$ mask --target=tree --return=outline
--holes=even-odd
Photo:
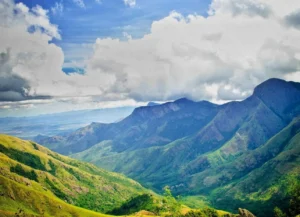
[[[294,183],[291,191],[290,192],[290,196],[291,198],[289,202],[289,207],[288,212],[287,214],[282,211],[282,210],[277,207],[275,207],[274,212],[274,216],[277,217],[294,217],[300,214],[300,184],[299,182],[295,182],[297,183]]]
[[[295,216],[299,215],[300,213],[300,183],[296,183],[292,191],[291,196],[289,210],[290,215],[294,217]]]
[[[282,212],[282,210],[277,207],[275,207],[274,212],[274,216],[277,217],[287,217],[287,215],[286,214]]]
[[[166,201],[166,203],[168,207],[168,211],[173,215],[170,216],[174,216],[174,217],[179,215],[180,214],[180,210],[181,206],[179,202],[173,197],[171,190],[169,186],[165,186],[164,189],[164,194]]]

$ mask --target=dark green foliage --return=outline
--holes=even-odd
[[[33,142],[30,144],[32,144],[35,150],[39,150],[37,144]]]
[[[293,183],[293,185],[290,190],[290,196],[289,207],[286,211],[286,213],[281,210],[280,208],[276,207],[274,209],[274,216],[277,217],[294,217],[300,214],[300,182],[297,181]]]
[[[169,217],[220,217],[216,211],[217,210],[215,210],[211,208],[207,207],[208,208],[205,208],[201,210],[192,210],[185,214],[175,213],[171,213],[173,214],[166,216]]]
[[[54,163],[53,163],[50,159],[48,163],[51,168],[51,170],[49,172],[53,175],[57,174],[56,173],[57,168]]]
[[[152,196],[148,194],[143,194],[132,198],[123,204],[122,205],[121,207],[113,209],[113,210],[108,212],[108,214],[117,215],[128,215],[137,212],[141,210],[145,210],[157,213],[159,211],[158,207],[154,204]]]
[[[34,170],[32,170],[29,172],[25,171],[21,165],[19,164],[18,164],[14,167],[10,167],[10,171],[22,176],[27,178],[38,182],[38,178],[37,175]]]
[[[287,215],[286,214],[282,212],[282,210],[277,207],[275,207],[274,212],[274,217],[287,217]]]
[[[44,165],[41,161],[39,157],[30,153],[26,152],[24,152],[14,149],[9,149],[4,146],[0,144],[0,152],[17,161],[35,169],[46,171],[46,169]]]
[[[79,196],[75,203],[76,206],[83,207],[87,209],[93,210],[99,212],[103,212],[107,209],[106,208],[104,204],[100,204],[99,202],[100,201],[96,199],[102,196],[93,192],[89,192],[87,193]]]
[[[175,214],[180,213],[180,210],[181,206],[179,202],[174,198],[170,189],[169,186],[165,186],[164,189],[164,193],[166,204],[167,204],[166,207],[168,211],[175,215]]]
[[[207,207],[203,209],[202,212],[206,215],[204,216],[211,217],[218,217],[218,215],[216,211],[217,210],[215,210],[211,208]]]
[[[81,181],[81,179],[80,175],[73,170],[73,168],[66,168],[67,171],[72,175],[79,181]]]
[[[203,213],[200,211],[190,211],[184,215],[180,215],[183,217],[205,217]]]
[[[45,181],[48,185],[49,186],[51,191],[58,197],[64,200],[67,200],[67,195],[64,193],[58,188],[52,183],[54,182],[51,182],[48,178],[47,176],[45,180]]]
[[[290,205],[289,210],[290,216],[295,216],[300,214],[300,182],[298,183],[296,183],[292,190],[291,194]]]
[[[70,168],[65,168],[70,174],[74,176],[77,180],[82,182],[83,183],[88,187],[94,187],[94,186],[93,182],[88,180],[84,178],[81,178],[80,174],[73,169],[74,168],[68,167]]]

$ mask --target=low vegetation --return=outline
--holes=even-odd
[[[276,207],[275,206],[274,212],[274,216],[277,217],[295,217],[300,215],[300,182],[296,182],[290,190],[289,195],[290,193],[289,207],[285,209],[282,211],[280,208]]]
[[[70,158],[59,155],[43,147],[31,142],[5,135],[0,135],[0,217],[5,215],[1,212],[15,213],[21,211],[18,215],[23,213],[35,215],[56,216],[101,216],[97,214],[80,215],[81,209],[73,207],[73,205],[98,212],[105,213],[115,208],[120,206],[129,199],[145,193],[150,193],[150,191],[144,188],[138,183],[119,174],[108,172],[98,168],[90,164],[81,162]],[[65,214],[58,215],[62,207],[68,211],[64,212],[60,212]],[[84,213],[88,211],[81,211]]]
[[[27,179],[33,180],[37,182],[38,182],[37,176],[38,177],[35,171],[33,170],[32,170],[29,172],[25,171],[21,165],[19,164],[15,165],[17,166],[11,167],[10,168],[10,172],[12,172],[24,177],[29,178]]]
[[[35,217],[39,216],[78,217],[102,217],[111,215],[116,216],[145,216],[168,217],[231,217],[235,216],[244,217],[243,215],[234,215],[230,213],[213,209],[209,207],[209,202],[196,202],[205,198],[198,196],[192,196],[188,198],[173,196],[170,186],[166,186],[163,190],[163,195],[158,195],[151,191],[144,188],[136,182],[121,175],[103,170],[90,164],[81,162],[58,154],[36,144],[5,135],[0,135],[0,216],[23,216],[30,216]],[[288,207],[274,208],[274,217],[293,217],[299,213],[300,202],[300,185],[296,173],[286,180],[282,179],[282,186],[288,187],[289,196]],[[191,204],[194,202],[196,209],[192,209],[182,204],[187,203]],[[289,144],[289,149],[293,151],[293,143]],[[280,163],[280,157],[276,162]],[[236,201],[231,200],[232,204]],[[267,164],[265,166],[270,169]]]

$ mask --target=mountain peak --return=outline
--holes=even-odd
[[[175,99],[174,103],[193,103],[195,102],[187,98],[181,98],[176,100]]]
[[[253,94],[257,96],[261,96],[267,94],[273,94],[273,95],[277,92],[286,92],[286,91],[294,89],[296,87],[290,82],[288,82],[284,80],[276,78],[272,78],[263,82],[256,87],[255,88]]]
[[[296,84],[279,79],[275,78],[272,78],[267,80],[259,85],[254,89],[253,95],[257,97],[264,102],[264,104],[268,106],[270,108],[280,116],[284,113],[286,109],[293,105],[295,105],[300,102],[300,89],[297,88],[297,84]]]
[[[161,105],[159,103],[151,102],[150,102],[146,105],[148,106],[152,106]]]
[[[288,84],[289,83],[281,79],[276,78],[272,78],[270,79],[269,79],[263,82],[256,87],[255,86],[254,93],[254,94],[264,89],[265,88],[269,88],[267,89],[274,88],[278,88],[284,85]]]

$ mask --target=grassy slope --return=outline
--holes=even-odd
[[[120,205],[130,198],[140,194],[149,192],[136,182],[121,175],[100,169],[90,164],[81,162],[67,157],[62,156],[34,143],[28,141],[24,141],[17,138],[4,135],[0,135],[0,210],[16,212],[20,207],[28,213],[39,215],[43,213],[47,216],[104,216],[99,214],[69,205],[66,202],[99,212],[106,212]],[[28,174],[33,171],[37,176],[36,182],[10,171],[11,168],[15,168],[17,165],[21,165],[22,169]]]
[[[186,213],[191,210],[189,207],[180,205],[174,198],[164,197],[158,196],[140,186],[138,183],[119,174],[105,171],[90,164],[81,162],[64,156],[62,156],[32,142],[5,135],[0,135],[0,217],[7,217],[18,216],[27,217],[36,217],[40,216],[47,217],[53,216],[60,217],[107,217],[112,216],[89,210],[90,209],[98,211],[124,212],[127,216],[156,216],[153,212],[159,211],[161,216],[173,216],[173,208],[178,206],[179,210],[175,213]],[[218,216],[222,216],[229,213],[223,211],[217,210]],[[92,192],[97,197],[92,197],[90,192]],[[79,205],[88,209],[82,208],[74,205]],[[22,169],[16,170],[17,166]],[[145,197],[149,199],[144,200]]]
[[[68,216],[73,217],[77,216],[96,217],[104,217],[108,215],[98,213],[70,205],[63,201],[59,199],[49,191],[43,190],[37,183],[33,183],[29,186],[24,185],[23,181],[27,182],[29,180],[24,180],[16,176],[12,178],[17,179],[14,181],[1,175],[0,175],[0,183],[1,191],[0,204],[0,216],[13,216],[21,210],[29,216],[42,216],[40,215],[49,216]]]

